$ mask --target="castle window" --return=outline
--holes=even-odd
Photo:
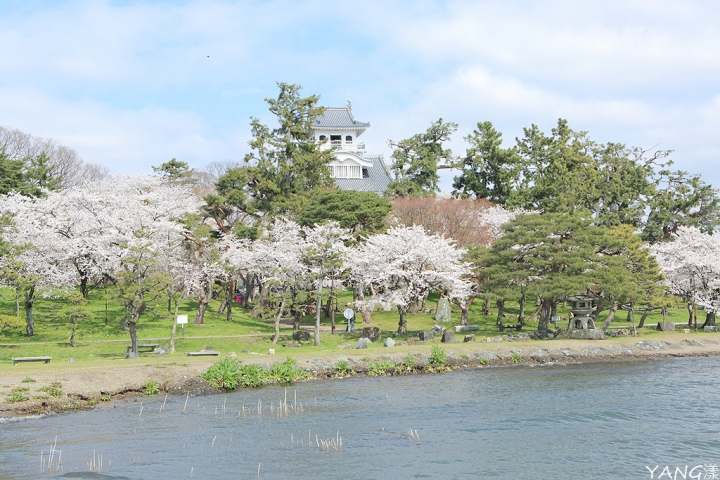
[[[319,138],[320,141],[325,141],[327,137],[324,135],[320,135]]]

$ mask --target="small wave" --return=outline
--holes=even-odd
[[[50,416],[49,414],[41,414],[37,415],[24,416],[12,417],[0,417],[0,425],[5,424],[14,423],[24,421],[37,419],[44,418]]]

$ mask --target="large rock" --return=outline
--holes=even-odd
[[[459,326],[455,326],[455,332],[457,333],[469,331],[478,331],[480,326],[476,325],[461,325]]]
[[[450,303],[447,298],[441,298],[438,302],[435,315],[435,320],[439,322],[449,322],[451,319],[451,312]]]
[[[441,342],[444,343],[456,343],[457,341],[455,335],[452,331],[445,331],[442,336]]]
[[[292,339],[298,341],[306,341],[310,340],[311,336],[309,331],[305,330],[298,330],[294,332],[293,331]]]
[[[388,337],[385,341],[384,343],[384,347],[393,347],[395,346],[395,342],[392,338]]]
[[[464,342],[474,342],[476,338],[474,334],[464,335]]]
[[[365,338],[369,339],[373,342],[380,340],[381,336],[380,328],[376,327],[365,327],[362,332],[362,337]]]
[[[419,335],[419,340],[422,341],[430,341],[434,340],[434,336],[433,333],[429,332],[420,332]]]
[[[665,321],[663,322],[658,322],[656,327],[657,331],[670,332],[675,331],[675,327],[674,323]]]
[[[370,339],[366,338],[363,338],[359,339],[355,347],[357,349],[363,349],[368,348],[368,345],[372,343]]]
[[[720,331],[720,326],[705,326],[704,329],[705,332],[716,332]]]
[[[430,334],[431,333],[434,335],[438,335],[440,336],[445,332],[446,328],[438,325],[434,325],[430,330]]]

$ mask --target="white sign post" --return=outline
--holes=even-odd
[[[184,341],[184,325],[188,323],[188,315],[178,315],[177,318],[176,323],[182,325],[182,338]]]
[[[347,310],[344,310],[343,314],[347,321],[347,326],[346,330],[351,332],[353,328],[354,330],[354,323],[352,320],[354,319],[355,313],[353,309],[349,308],[345,309]]]

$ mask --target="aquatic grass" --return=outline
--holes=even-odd
[[[17,392],[12,392],[7,398],[6,396],[5,402],[8,403],[15,403],[27,401],[29,398],[21,393]]]
[[[511,359],[512,363],[518,364],[523,362],[523,358],[522,355],[518,354],[512,354]]]
[[[143,385],[143,395],[147,396],[151,396],[156,394],[159,393],[160,389],[160,385],[156,382],[152,380],[148,379]]]
[[[240,384],[241,376],[241,365],[239,361],[231,357],[227,357],[212,365],[210,368],[200,375],[208,384],[215,388],[226,390],[234,390]]]
[[[22,383],[31,383],[36,382],[36,380],[30,377],[25,377],[22,381]]]

